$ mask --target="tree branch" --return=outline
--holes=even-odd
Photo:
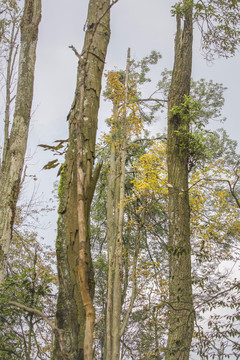
[[[81,56],[73,45],[69,46],[70,50],[71,48],[75,54],[78,58],[79,60],[81,57]]]
[[[135,101],[137,102],[141,102],[139,103],[143,102],[154,101],[159,103],[164,102],[166,102],[167,104],[168,100],[161,99],[149,98],[147,99],[140,99]]]
[[[69,356],[67,354],[67,348],[65,340],[65,331],[56,327],[56,325],[51,321],[48,318],[44,313],[39,310],[28,307],[20,303],[14,301],[10,301],[8,304],[19,308],[30,313],[40,317],[50,326],[53,332],[58,334],[59,338],[59,343],[60,347],[63,357],[64,360],[69,360]]]

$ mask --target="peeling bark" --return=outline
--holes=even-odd
[[[57,321],[57,326],[64,330],[68,337],[69,352],[71,359],[86,360],[91,360],[93,351],[93,334],[95,318],[95,311],[93,306],[94,286],[94,278],[90,247],[90,208],[100,169],[99,165],[93,172],[98,114],[102,75],[110,33],[110,0],[90,0],[89,5],[84,46],[81,55],[72,47],[79,60],[78,64],[77,81],[75,95],[72,107],[68,117],[69,125],[69,146],[66,158],[66,162],[61,180],[57,246],[59,286],[59,294],[56,317]],[[62,359],[57,338],[55,344],[54,359]]]
[[[15,109],[13,122],[9,139],[5,141],[8,147],[4,149],[4,161],[0,170],[0,283],[3,283],[5,275],[7,260],[15,214],[18,197],[27,143],[33,94],[34,73],[36,56],[36,50],[38,35],[38,28],[41,17],[41,0],[25,0],[24,11],[21,23],[21,42],[19,62],[18,78]]]
[[[169,330],[166,356],[166,360],[174,360],[178,359],[187,360],[189,357],[193,331],[194,317],[192,296],[191,263],[190,224],[190,213],[188,189],[188,164],[189,152],[187,143],[182,147],[180,136],[183,131],[185,135],[189,130],[189,125],[180,115],[173,115],[171,111],[174,106],[180,106],[184,101],[184,95],[189,95],[192,63],[192,38],[193,34],[192,15],[192,8],[190,4],[185,11],[183,25],[179,14],[177,17],[177,31],[175,41],[175,58],[171,84],[168,102],[168,132],[167,153],[169,192],[169,297]]]
[[[66,351],[69,357],[74,360],[83,360],[84,321],[85,316],[81,298],[80,288],[78,282],[78,278],[76,266],[79,246],[78,241],[77,201],[76,193],[77,189],[76,164],[75,153],[76,155],[76,138],[73,124],[69,130],[69,142],[65,162],[62,169],[61,178],[59,188],[59,196],[60,200],[59,207],[58,230],[56,244],[57,262],[59,285],[59,290],[56,317],[56,324],[58,328],[64,330],[66,346]],[[56,333],[53,356],[54,360],[63,360],[64,358],[59,341],[60,339]]]

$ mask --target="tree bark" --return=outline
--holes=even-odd
[[[68,351],[72,359],[85,360],[91,360],[93,351],[93,334],[95,318],[95,313],[93,305],[94,287],[94,277],[90,249],[90,209],[93,196],[100,169],[99,165],[93,172],[98,114],[102,75],[110,34],[110,0],[90,0],[89,4],[84,45],[80,56],[72,46],[79,59],[78,66],[76,91],[72,107],[68,117],[69,125],[69,145],[66,157],[66,162],[61,176],[57,247],[58,260],[59,294],[56,317],[57,321],[57,326],[64,330],[68,337]],[[60,349],[56,338],[54,354],[56,359],[62,359]]]
[[[124,207],[125,187],[125,169],[127,141],[128,136],[127,115],[128,89],[128,84],[130,60],[130,49],[128,49],[125,82],[125,87],[123,115],[121,119],[116,119],[115,123],[119,123],[119,128],[120,138],[112,138],[110,161],[110,168],[108,176],[107,218],[107,232],[108,254],[108,295],[107,304],[106,327],[106,343],[105,360],[119,360],[120,352],[121,324],[122,296],[122,271],[123,235]],[[114,113],[117,114],[117,109],[114,109]]]
[[[41,0],[25,0],[24,11],[21,23],[21,44],[19,61],[18,78],[15,109],[13,122],[10,137],[7,143],[7,149],[4,149],[4,161],[0,170],[0,283],[3,283],[5,275],[8,253],[12,234],[12,230],[18,197],[27,143],[33,94],[34,73],[36,56],[36,50],[38,35],[38,28],[41,17]]]
[[[68,148],[64,164],[62,169],[59,190],[59,197],[60,201],[58,210],[59,216],[58,221],[56,247],[59,288],[56,317],[56,324],[58,328],[64,330],[67,354],[74,360],[83,360],[84,322],[85,313],[81,299],[81,294],[78,279],[76,264],[79,249],[78,234],[77,205],[77,183],[76,160],[76,137],[75,128],[71,121],[69,123],[69,139]],[[56,334],[53,355],[54,360],[63,360],[64,356],[62,352],[59,340],[59,334]],[[69,119],[74,115],[73,109],[69,115]]]
[[[119,188],[117,185],[119,177],[117,170],[118,169],[116,155],[116,149],[114,144],[111,145],[110,160],[110,167],[108,175],[107,207],[107,235],[108,257],[108,282],[107,301],[106,324],[106,329],[105,360],[111,359],[112,353],[112,328],[113,306],[113,284],[115,265],[115,252],[116,244],[115,240],[117,236],[117,214],[115,211],[119,202]]]
[[[3,163],[6,162],[6,156],[8,149],[9,136],[10,120],[10,105],[14,98],[15,97],[11,98],[11,84],[13,80],[14,74],[14,69],[18,51],[17,39],[20,28],[19,23],[14,17],[13,20],[11,31],[11,35],[9,43],[9,49],[7,62],[6,81],[6,87],[5,106],[4,129],[4,140],[2,160]]]
[[[189,95],[192,63],[192,39],[193,35],[192,14],[192,5],[187,5],[187,1],[184,1],[185,9],[183,27],[181,17],[177,14],[177,31],[175,41],[175,56],[173,73],[168,102],[168,128],[167,151],[169,194],[169,304],[169,330],[166,354],[166,360],[180,359],[185,360],[189,359],[190,348],[192,339],[194,321],[194,317],[192,296],[191,263],[190,224],[190,213],[188,189],[188,162],[189,154],[186,134],[190,131],[188,121],[179,114],[173,114],[171,109],[175,106],[180,106],[184,101],[184,95]],[[183,138],[186,143],[182,144]]]

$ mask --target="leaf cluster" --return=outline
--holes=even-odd
[[[178,106],[174,106],[171,110],[171,114],[181,119],[181,124],[175,132],[177,134],[178,142],[178,147],[183,151],[187,150],[189,157],[189,170],[191,170],[196,164],[199,160],[208,157],[208,150],[205,145],[204,139],[208,130],[204,130],[205,124],[203,120],[201,120],[202,106],[200,102],[195,100],[190,96],[184,95],[184,102]]]
[[[60,161],[61,156],[65,155],[66,151],[67,151],[68,139],[64,140],[56,140],[53,142],[57,144],[55,145],[39,144],[38,146],[43,148],[45,152],[46,151],[50,151],[54,154],[53,155],[58,157],[57,159],[49,161],[48,163],[44,165],[43,169],[47,170],[55,168],[58,166],[61,166],[62,163]]]
[[[145,57],[141,60],[140,61],[132,60],[130,66],[130,71],[134,76],[136,80],[137,84],[141,85],[147,82],[151,82],[151,78],[147,77],[147,73],[151,72],[150,71],[150,65],[156,65],[158,62],[162,57],[160,53],[156,51],[152,51],[149,55]]]
[[[220,0],[198,0],[194,2],[194,20],[198,23],[202,37],[202,47],[207,59],[211,60],[217,57],[226,57],[232,56],[235,54],[240,43],[240,6],[239,1],[235,0],[224,1]]]
[[[54,312],[54,291],[56,291],[56,276],[52,267],[54,260],[54,252],[49,248],[45,248],[37,242],[35,234],[22,233],[17,231],[13,239],[10,252],[7,277],[0,289],[0,351],[1,359],[24,359],[30,356],[35,359],[37,355],[39,359],[46,359],[50,357],[50,346],[52,338],[51,332],[46,328],[46,324],[39,318],[20,309],[9,305],[9,301],[15,301],[26,306],[42,311],[49,316],[53,316]]]
[[[22,11],[20,5],[20,0],[2,0],[0,4],[0,46],[2,50],[6,48],[4,47],[9,44],[11,35],[11,28],[14,23],[17,27],[20,23],[21,13]]]
[[[240,5],[238,0],[231,0],[227,1],[219,0],[180,0],[172,8],[172,15],[183,18],[190,6],[193,10],[193,20],[198,23],[202,38],[202,48],[208,60],[212,60],[217,57],[224,57],[226,58],[235,54],[240,43]]]
[[[122,80],[122,74],[119,72],[110,72],[106,74],[107,80],[106,93],[108,97],[113,103],[113,115],[106,121],[110,128],[110,134],[104,137],[108,142],[119,146],[122,142],[123,136],[128,138],[128,141],[132,135],[138,136],[141,132],[142,128],[142,120],[139,111],[137,89],[136,80],[131,76],[128,83],[128,91],[127,102],[125,105],[125,85]]]

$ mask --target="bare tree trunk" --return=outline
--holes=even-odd
[[[106,343],[105,360],[118,360],[120,353],[121,322],[122,298],[122,271],[123,235],[124,205],[125,189],[125,164],[126,160],[127,134],[127,112],[128,90],[128,83],[130,59],[130,49],[128,49],[125,83],[125,93],[123,114],[122,119],[118,119],[119,124],[120,139],[112,139],[110,161],[110,168],[108,178],[107,218],[107,231],[108,253],[108,294],[107,305],[106,328]],[[116,114],[117,109],[113,110]]]
[[[4,161],[0,171],[0,283],[3,283],[5,275],[7,259],[11,237],[15,213],[24,161],[27,143],[33,94],[34,73],[35,65],[37,40],[38,38],[38,27],[41,17],[41,0],[25,0],[24,12],[21,23],[21,45],[19,62],[18,79],[15,110],[14,117],[9,140],[7,142],[7,150],[4,149]]]
[[[113,306],[113,284],[115,265],[115,252],[116,244],[115,240],[117,236],[117,215],[116,211],[119,200],[119,190],[117,184],[119,178],[119,174],[117,172],[117,168],[116,149],[114,144],[111,145],[110,162],[110,169],[108,175],[108,181],[107,204],[107,234],[108,256],[108,290],[107,301],[106,324],[106,337],[105,360],[111,359],[112,353],[112,328]]]
[[[188,190],[188,162],[189,154],[186,134],[190,131],[188,121],[179,114],[172,114],[172,107],[179,106],[184,102],[184,95],[189,95],[192,63],[192,38],[193,34],[192,15],[192,5],[187,5],[187,1],[184,1],[185,8],[184,15],[184,22],[182,27],[182,20],[179,14],[177,16],[177,31],[175,41],[175,58],[171,84],[168,102],[168,134],[167,151],[168,171],[169,193],[169,265],[170,269],[169,280],[169,330],[166,356],[166,360],[185,360],[189,359],[190,348],[192,339],[194,319],[192,296],[191,263],[190,222],[190,214]],[[186,139],[186,142],[183,146],[182,139]]]
[[[110,0],[90,0],[86,25],[85,41],[81,55],[72,47],[79,58],[76,89],[73,104],[68,117],[69,123],[69,145],[65,164],[63,169],[59,191],[60,198],[57,243],[59,287],[59,294],[56,317],[58,327],[64,330],[67,337],[68,352],[72,359],[85,360],[91,360],[93,351],[93,334],[95,318],[95,313],[93,305],[94,287],[94,277],[90,249],[90,209],[93,195],[100,170],[99,166],[93,171],[98,113],[102,75],[110,33],[110,8],[116,1],[110,4]],[[54,354],[54,359],[62,359],[60,345],[56,338]]]
[[[8,150],[9,135],[10,121],[10,109],[11,103],[15,97],[11,98],[11,84],[13,80],[15,64],[18,51],[17,39],[20,28],[19,27],[19,23],[17,19],[13,18],[13,21],[11,31],[11,35],[9,43],[9,49],[7,62],[6,83],[6,87],[5,108],[4,131],[4,136],[3,155],[2,159],[3,165],[6,161],[6,157]]]
[[[89,221],[91,203],[99,172],[93,173],[93,169],[95,154],[96,130],[97,130],[98,114],[102,75],[110,33],[109,22],[110,18],[109,14],[110,0],[90,0],[88,14],[87,29],[83,51],[79,63],[80,84],[79,111],[79,115],[73,120],[76,126],[77,138],[77,185],[78,207],[79,250],[78,262],[77,266],[80,286],[82,301],[84,306],[85,314],[84,353],[84,360],[92,360],[93,354],[93,335],[95,320],[95,310],[93,305],[94,285],[90,248],[89,230],[90,226]]]

